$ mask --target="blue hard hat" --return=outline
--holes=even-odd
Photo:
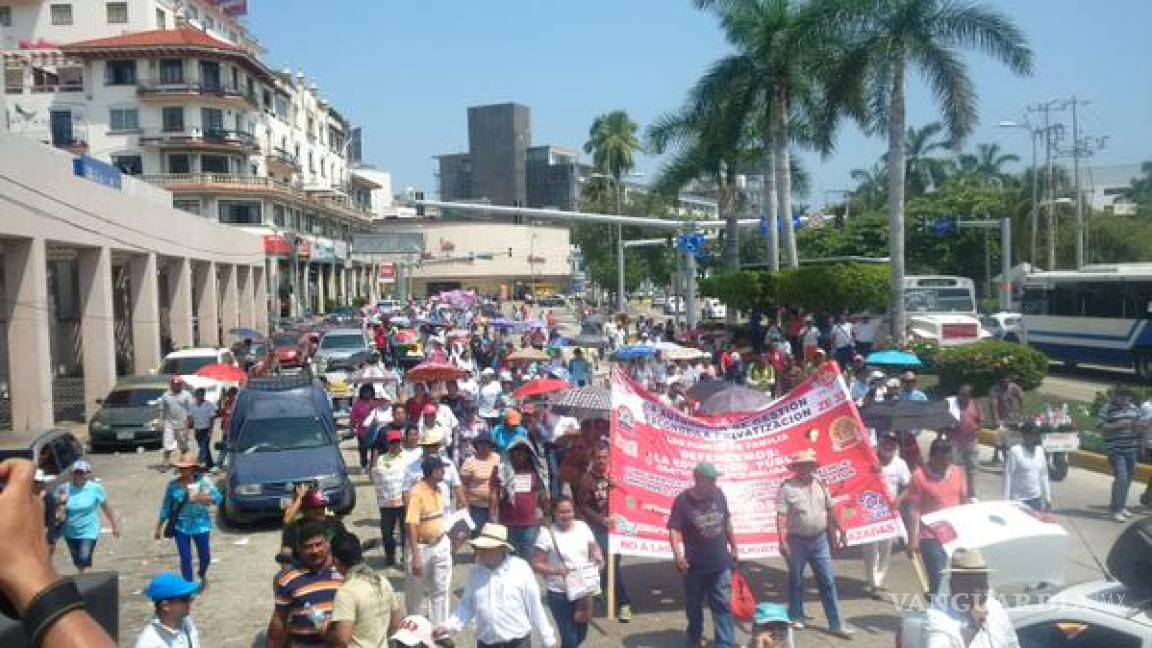
[[[154,602],[159,602],[186,598],[191,597],[199,593],[201,588],[199,584],[185,580],[181,576],[171,573],[165,573],[154,578],[147,588],[146,595]]]
[[[785,606],[779,604],[763,602],[758,604],[755,609],[754,622],[757,625],[784,624],[789,624],[791,621]]]

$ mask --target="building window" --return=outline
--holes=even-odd
[[[220,155],[210,155],[206,154],[201,156],[201,173],[218,173],[225,174],[230,173],[229,157]]]
[[[169,154],[167,157],[167,172],[171,174],[188,174],[192,172],[191,167],[191,160],[189,154]]]
[[[167,27],[166,20],[167,16],[165,12],[160,9],[156,9],[156,20],[157,28],[164,31]]]
[[[162,107],[162,127],[165,132],[183,132],[185,129],[184,116],[184,107]]]
[[[201,125],[205,135],[214,135],[218,137],[223,136],[224,126],[224,118],[223,113],[220,109],[208,108],[201,108]]]
[[[159,64],[159,82],[162,84],[184,84],[184,64],[183,60],[177,59],[162,59]]]
[[[273,205],[273,224],[277,227],[284,228],[286,224],[285,209],[283,205]]]
[[[136,81],[136,60],[108,60],[105,65],[105,77],[106,85],[113,85],[117,86],[130,85],[135,85]]]
[[[106,4],[107,20],[108,24],[124,24],[128,23],[128,6],[127,2],[110,2]]]
[[[261,210],[262,204],[258,201],[242,201],[220,200],[218,203],[219,221],[224,224],[263,225]]]
[[[173,203],[174,208],[197,215],[201,215],[201,202],[197,199],[182,199],[174,198]]]
[[[24,67],[5,67],[4,87],[7,94],[19,94],[23,92],[24,88]]]
[[[212,16],[205,15],[204,22],[206,29],[211,30],[215,28],[215,22]]]
[[[199,18],[199,11],[197,7],[192,5],[186,5],[186,15],[189,20],[194,20]]]
[[[73,25],[73,19],[72,4],[52,4],[50,7],[50,21],[52,25]]]
[[[142,159],[140,155],[112,155],[112,164],[119,169],[122,173],[129,175],[141,175],[143,172],[142,163]]]
[[[137,109],[110,109],[109,128],[112,131],[135,131],[139,129],[139,117]]]
[[[0,5],[0,26],[7,27],[11,27],[12,23],[11,14],[11,8],[6,5]]]

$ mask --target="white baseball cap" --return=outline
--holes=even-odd
[[[423,616],[414,615],[403,618],[399,630],[392,635],[390,639],[405,646],[432,646],[436,644],[433,635],[433,627],[430,621]]]

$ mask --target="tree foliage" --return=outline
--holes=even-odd
[[[794,307],[809,311],[828,313],[851,312],[884,312],[889,302],[888,283],[891,279],[887,266],[860,264],[836,264],[831,265],[804,266],[793,269],[783,269],[776,273],[764,271],[744,271],[715,275],[700,282],[701,293],[718,298],[729,307],[743,311],[758,310],[769,313],[778,306]]]

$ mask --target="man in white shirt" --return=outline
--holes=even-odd
[[[903,492],[910,484],[911,474],[906,462],[898,455],[899,439],[893,433],[886,433],[880,436],[877,452],[881,465],[881,475],[890,499],[898,505],[895,510],[899,510],[898,502]],[[882,593],[887,591],[884,582],[889,563],[894,539],[889,538],[868,544],[863,547],[865,574],[867,581],[866,588],[876,600],[883,599]]]
[[[542,603],[536,578],[527,561],[507,554],[512,547],[507,541],[507,529],[502,525],[490,523],[484,525],[479,536],[471,542],[476,554],[476,564],[470,575],[457,608],[435,635],[437,640],[460,631],[470,623],[475,622],[477,643],[478,647],[499,646],[503,648],[530,648],[532,644],[532,629],[536,629],[545,648],[558,646],[556,635]]]
[[[831,329],[831,337],[834,359],[839,363],[842,370],[847,371],[851,365],[855,352],[855,339],[853,333],[853,325],[843,316],[837,316]]]
[[[193,398],[184,388],[184,380],[177,376],[171,379],[169,391],[161,396],[159,407],[160,415],[163,425],[163,458],[161,469],[167,471],[170,465],[170,456],[173,451],[178,450],[182,454],[187,452],[189,448],[188,430],[191,424],[188,413],[193,404]]]
[[[215,466],[211,452],[211,446],[213,427],[213,423],[217,415],[217,406],[205,399],[206,392],[204,388],[197,388],[194,392],[194,399],[192,404],[188,409],[188,416],[191,422],[198,448],[198,463],[202,468],[214,471]]]
[[[872,352],[879,320],[868,316],[863,316],[856,319],[853,325],[853,332],[855,340],[856,352],[866,357]]]
[[[200,648],[199,636],[195,623],[190,615],[192,598],[200,591],[200,585],[185,580],[176,574],[164,573],[152,580],[145,594],[153,601],[155,616],[137,638],[133,648]]]
[[[928,611],[925,626],[926,648],[1018,648],[1019,644],[1014,627],[1004,608],[992,594],[988,582],[989,569],[980,551],[975,549],[957,548],[952,555],[950,566],[946,571],[950,574],[950,594],[938,596]]]
[[[490,428],[500,423],[500,401],[503,389],[500,383],[495,380],[495,371],[489,366],[482,371],[478,399],[478,408],[479,414],[488,424]]]

